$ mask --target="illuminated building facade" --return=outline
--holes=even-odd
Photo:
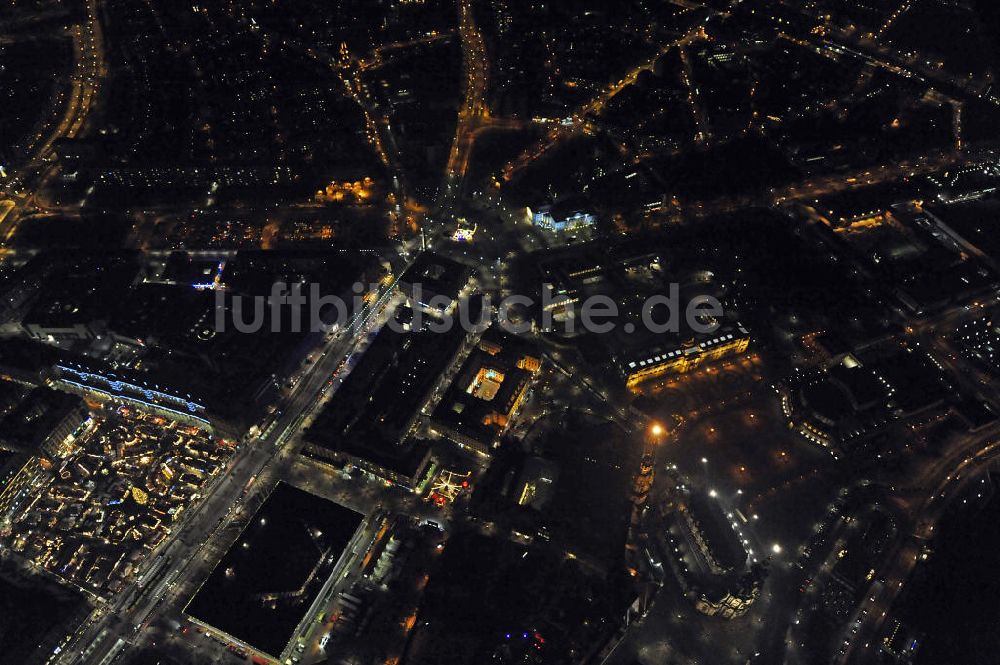
[[[52,385],[57,388],[89,397],[94,397],[119,403],[137,406],[183,423],[211,429],[206,407],[192,399],[191,395],[178,392],[156,384],[150,385],[147,381],[121,376],[109,371],[92,370],[79,364],[68,362],[55,367],[56,374],[51,380]]]
[[[544,230],[556,233],[571,233],[591,228],[596,221],[596,217],[592,213],[576,210],[570,213],[563,212],[550,206],[544,206],[536,212],[527,211],[534,226]]]
[[[698,611],[709,616],[717,616],[728,619],[733,619],[744,616],[759,596],[760,588],[759,584],[751,582],[740,586],[733,590],[726,590],[716,593],[702,593],[695,602],[695,606]]]
[[[741,354],[748,349],[751,339],[749,334],[741,325],[729,330],[723,329],[702,340],[690,339],[671,349],[654,351],[627,360],[619,359],[619,365],[630,390],[645,382],[665,376],[685,374],[706,364]]]

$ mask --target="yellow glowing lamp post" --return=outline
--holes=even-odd
[[[653,422],[648,429],[646,439],[646,452],[651,453],[653,448],[661,443],[666,434],[666,430],[664,426],[657,422]]]

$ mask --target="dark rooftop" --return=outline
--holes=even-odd
[[[869,368],[861,366],[848,367],[844,364],[839,364],[829,371],[831,381],[837,385],[849,399],[854,410],[865,410],[887,399],[889,389],[882,378]]]
[[[60,327],[110,318],[115,308],[139,275],[138,254],[130,252],[105,254],[70,254],[58,253],[54,259],[54,264],[41,289],[39,298],[24,318],[24,325],[34,324],[44,327]],[[43,256],[37,260],[47,260],[51,257]]]
[[[284,483],[279,483],[187,606],[185,612],[196,619],[221,630],[272,656],[279,656],[291,638],[294,631],[364,518],[361,514]]]
[[[688,503],[688,507],[699,526],[706,543],[713,556],[724,569],[738,569],[746,564],[747,558],[747,552],[723,511],[718,502],[698,492],[691,495]]]
[[[228,288],[241,293],[268,295],[274,282],[317,284],[323,294],[341,294],[347,292],[355,282],[367,283],[378,279],[376,255],[354,251],[337,251],[314,249],[291,249],[287,250],[242,250],[226,262],[222,275],[222,280]]]
[[[39,448],[56,428],[65,421],[67,417],[75,411],[79,411],[81,423],[84,415],[82,398],[72,394],[60,392],[39,386],[31,391],[18,405],[0,420],[0,447],[5,447],[12,450],[37,454]]]
[[[438,254],[428,252],[422,254],[404,274],[399,282],[406,287],[412,287],[419,284],[424,295],[423,304],[428,304],[428,299],[435,295],[440,295],[455,299],[473,272],[470,267],[457,261]]]
[[[397,332],[386,325],[381,331],[306,433],[307,441],[332,451],[340,451],[375,461],[404,458],[407,453],[400,445],[415,414],[429,396],[440,375],[457,352],[464,333],[458,325],[444,334],[425,330]]]

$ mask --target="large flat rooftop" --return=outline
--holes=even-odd
[[[400,445],[416,413],[428,398],[436,382],[458,350],[463,338],[463,331],[457,325],[444,334],[426,330],[395,332],[387,326],[382,329],[333,398],[322,411],[308,431],[307,438],[309,442],[327,450],[345,452],[363,457],[400,454]]]
[[[86,616],[88,609],[82,595],[65,587],[55,585],[51,579],[16,571],[11,566],[0,578],[0,650],[2,662],[23,665],[32,665],[42,662],[68,631],[73,630]]]
[[[264,653],[279,657],[363,520],[362,514],[280,482],[249,521],[239,536],[185,609],[188,615],[239,640]]]

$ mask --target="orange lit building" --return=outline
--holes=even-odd
[[[730,329],[722,329],[701,339],[693,338],[669,348],[661,347],[641,350],[633,354],[619,354],[617,358],[620,370],[625,378],[627,387],[631,389],[647,381],[673,374],[684,374],[710,363],[745,352],[750,345],[750,335],[741,325]]]
[[[462,367],[457,376],[442,398],[433,415],[432,426],[439,433],[463,447],[482,454],[488,453],[498,442],[501,435],[508,427],[528,394],[532,380],[541,368],[541,357],[532,345],[495,329],[489,329],[483,336]]]
[[[323,189],[316,192],[316,198],[319,202],[364,204],[371,202],[375,192],[375,183],[371,177],[366,177],[362,180],[339,182],[333,181]]]

